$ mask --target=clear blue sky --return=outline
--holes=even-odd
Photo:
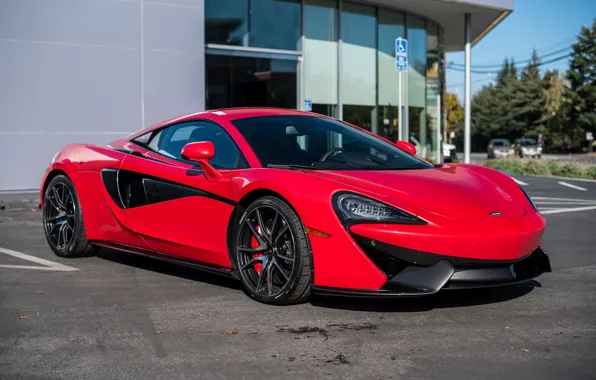
[[[501,64],[505,57],[513,58],[516,62],[530,58],[533,48],[537,49],[538,55],[546,54],[568,46],[576,41],[575,37],[580,30],[582,25],[591,26],[593,20],[596,16],[596,0],[515,0],[514,11],[471,49],[471,63],[473,69],[485,71],[493,70],[498,71],[496,67],[482,68],[477,65],[490,65]],[[464,91],[464,73],[448,68],[447,73],[447,91],[456,93],[462,103]],[[471,73],[472,93],[477,92],[482,86],[492,82],[495,75]],[[564,72],[568,66],[568,60],[564,59],[555,63],[544,65],[540,67],[542,73],[546,69],[558,69]],[[447,63],[464,64],[464,52],[447,53]],[[555,58],[567,52],[546,57],[544,60]],[[524,65],[518,65],[518,71],[522,69]]]

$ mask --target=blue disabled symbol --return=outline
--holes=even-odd
[[[398,52],[403,53],[405,52],[405,48],[402,41],[401,40],[398,44]]]

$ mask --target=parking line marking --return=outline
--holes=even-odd
[[[561,181],[558,181],[558,184],[571,188],[582,191],[587,191],[587,189],[565,182]]]
[[[34,256],[28,255],[23,253],[0,247],[0,253],[2,253],[25,260],[33,262],[39,264],[46,266],[44,267],[21,266],[19,265],[0,265],[0,267],[7,268],[34,269],[41,270],[66,271],[76,271],[80,269],[68,266],[55,262],[47,260]]]
[[[522,181],[515,178],[511,177],[514,181],[520,185],[524,186],[528,186],[528,184]]]
[[[589,206],[585,207],[567,208],[551,209],[553,210],[538,211],[542,214],[550,214],[561,213],[574,212],[592,210],[596,210],[596,206]]]
[[[565,201],[545,201],[539,200],[533,202],[537,205],[545,205],[549,204],[554,205],[572,205],[570,206],[577,205],[596,205],[596,201],[589,201],[591,202],[583,201],[577,201],[573,200]]]
[[[23,269],[40,270],[51,271],[55,271],[56,269],[46,266],[35,266],[17,265],[0,265],[0,268],[19,269]]]
[[[534,200],[543,200],[562,201],[580,201],[589,203],[592,202],[596,202],[596,200],[595,199],[589,200],[585,199],[565,198],[547,197],[535,196],[530,197]]]

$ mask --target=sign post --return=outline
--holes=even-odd
[[[408,69],[408,41],[400,37],[395,39],[395,58],[396,70],[398,74],[398,139],[403,141],[403,127],[402,104],[402,71],[407,73]],[[405,140],[408,140],[407,135]]]

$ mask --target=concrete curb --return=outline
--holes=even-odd
[[[0,199],[0,212],[13,211],[37,211],[41,210],[41,205],[38,199],[32,198],[24,198],[18,199],[12,197],[8,199]]]

